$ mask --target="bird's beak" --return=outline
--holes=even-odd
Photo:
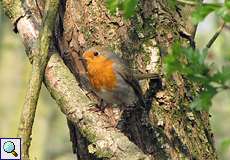
[[[87,59],[83,57],[79,57],[79,60],[83,62],[82,63],[86,65],[87,63]]]

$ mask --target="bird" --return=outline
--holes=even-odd
[[[138,81],[134,76],[132,71],[124,61],[116,54],[112,51],[105,47],[96,46],[86,50],[83,54],[82,57],[84,61],[86,66],[87,74],[90,84],[94,93],[106,103],[109,104],[113,104],[127,106],[132,106],[141,105],[143,108],[145,105],[143,97],[142,90]]]

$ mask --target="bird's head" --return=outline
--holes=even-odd
[[[83,58],[86,62],[87,63],[91,63],[95,62],[99,63],[105,61],[109,59],[109,57],[111,57],[113,53],[107,49],[105,48],[100,47],[96,46],[98,47],[93,47],[87,50],[83,53]]]

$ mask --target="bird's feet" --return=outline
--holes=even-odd
[[[107,109],[107,106],[111,106],[110,105],[103,102],[103,100],[101,100],[100,103],[96,102],[93,102],[89,104],[89,108],[90,106],[89,111],[102,112],[104,113],[106,107]]]
[[[114,105],[102,103],[98,104],[97,102],[94,102],[89,104],[90,108],[89,107],[88,111],[96,112],[100,114],[102,115],[100,116],[103,116],[109,125],[105,127],[108,128],[116,128],[117,125],[119,120],[120,114],[121,116],[119,108],[115,107],[112,106]]]

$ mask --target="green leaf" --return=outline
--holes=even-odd
[[[226,82],[230,80],[230,66],[223,66],[221,71],[219,71],[213,75],[211,80],[214,82],[216,82],[224,85]]]
[[[202,75],[206,75],[208,71],[208,69],[204,62],[207,54],[206,53],[202,53],[202,54],[198,51],[191,48],[187,48],[179,47],[181,46],[177,43],[173,45],[172,52],[172,53],[167,56],[164,61],[165,63],[166,74],[171,75],[172,73],[177,71],[178,72],[188,77],[193,78],[194,81],[202,82],[206,82],[204,80],[205,77]]]
[[[167,75],[169,76],[173,74],[175,72],[181,69],[182,67],[183,69],[182,64],[182,62],[181,64],[179,59],[180,59],[181,50],[182,50],[179,44],[180,43],[174,43],[173,47],[172,48],[172,53],[166,56],[164,60],[164,68],[166,72]]]
[[[221,17],[222,17],[225,22],[230,22],[230,10],[226,7],[225,6],[221,8],[217,11],[217,14]]]
[[[193,23],[197,24],[198,23],[202,21],[208,14],[220,8],[221,6],[218,4],[202,4],[194,13],[193,11],[192,18]]]
[[[123,12],[125,18],[129,18],[133,15],[134,15],[135,10],[138,3],[138,0],[106,0],[106,3],[107,7],[112,14],[115,14],[118,10]]]
[[[208,111],[212,103],[211,102],[212,98],[216,95],[217,91],[214,87],[208,86],[210,87],[206,88],[206,90],[202,92],[201,93],[190,105],[191,108],[197,110],[201,110]]]
[[[204,50],[200,52],[199,61],[200,64],[204,64],[206,59],[208,55],[208,51],[206,50]]]
[[[129,18],[134,14],[138,1],[139,0],[124,0],[123,5],[123,9],[125,17],[125,18]]]
[[[230,8],[230,1],[228,0],[226,2],[225,0],[225,5],[229,10]]]
[[[106,0],[106,5],[109,10],[112,14],[115,14],[118,8],[119,4],[119,1],[121,0]]]
[[[164,62],[164,68],[166,72],[166,75],[169,76],[176,72],[183,75],[184,76],[191,81],[195,82],[202,86],[203,90],[200,94],[200,95],[196,97],[194,101],[190,104],[191,108],[198,110],[208,110],[211,105],[212,98],[216,95],[219,88],[221,87],[224,89],[228,88],[226,83],[230,78],[230,66],[226,66],[222,68],[222,71],[220,71],[214,74],[210,74],[211,70],[215,69],[215,66],[206,64],[205,62],[208,53],[207,50],[200,51],[187,47],[181,47],[180,43],[175,43],[172,48],[172,52],[165,57]],[[213,84],[218,84],[219,85],[215,85]]]
[[[226,152],[230,146],[230,138],[229,138],[222,140],[220,148],[221,150],[221,152]]]

